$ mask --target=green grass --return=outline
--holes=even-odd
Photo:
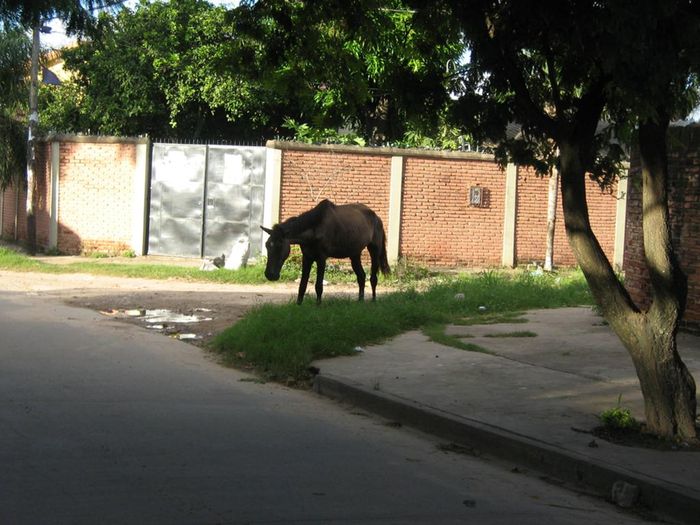
[[[307,377],[309,364],[315,359],[355,353],[355,347],[377,343],[408,330],[423,329],[433,338],[454,343],[457,338],[449,338],[440,327],[448,323],[477,324],[517,320],[523,310],[591,304],[591,299],[586,283],[579,271],[563,277],[534,276],[524,273],[487,272],[482,274],[444,278],[442,283],[432,285],[425,291],[406,290],[380,296],[377,302],[360,303],[347,299],[331,299],[318,306],[308,299],[301,307],[294,304],[276,305],[266,304],[253,309],[240,321],[215,338],[212,347],[225,361],[234,365],[251,366],[269,379],[298,381]],[[479,306],[486,306],[488,314],[480,313]],[[469,350],[480,350],[460,341]],[[464,299],[457,299],[455,294],[464,294]]]
[[[202,271],[197,267],[184,267],[180,265],[124,263],[112,262],[107,254],[96,252],[85,256],[78,262],[62,263],[45,263],[6,247],[0,246],[0,269],[25,272],[36,272],[60,274],[75,273],[86,273],[119,277],[166,280],[173,279],[194,282],[205,282],[247,284],[264,284],[268,282],[264,277],[265,259],[261,258],[258,262],[237,270],[218,269],[214,271]],[[380,284],[393,286],[411,284],[424,280],[428,281],[436,275],[404,261],[400,266],[400,275],[380,276]],[[348,263],[330,260],[324,277],[328,283],[356,283],[356,277]],[[299,278],[301,271],[301,255],[297,246],[283,266],[280,278],[281,282],[292,282]],[[315,279],[315,265],[310,278],[312,285]],[[124,252],[121,257],[132,257],[133,253]]]
[[[85,256],[80,262],[60,263],[45,263],[5,247],[0,247],[0,269],[23,272],[35,272],[61,274],[82,273],[120,277],[166,280],[174,279],[193,282],[204,282],[250,284],[262,284],[268,282],[264,276],[265,265],[264,260],[237,270],[218,269],[214,271],[202,271],[197,267],[186,267],[177,265],[125,263],[110,262],[108,257]],[[295,263],[285,264],[281,276],[281,281],[292,282],[300,276],[300,269]],[[336,278],[340,281],[346,278],[343,272],[329,272],[329,279],[337,275],[343,276]]]
[[[523,318],[524,312],[520,311],[512,311],[514,312],[479,313],[476,315],[460,319],[455,319],[452,324],[463,326],[479,325],[502,324],[528,323],[527,319]]]
[[[468,335],[459,337],[446,334],[445,331],[446,324],[434,324],[423,327],[422,331],[430,340],[441,345],[448,346],[462,350],[492,354],[493,352],[473,343],[466,343],[460,339],[471,337],[473,337]]]
[[[497,333],[491,334],[487,334],[483,337],[496,338],[513,338],[532,337],[536,337],[537,335],[536,333],[529,331],[512,331],[514,332]]]

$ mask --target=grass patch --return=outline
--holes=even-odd
[[[452,324],[463,326],[500,324],[505,324],[528,323],[527,319],[523,317],[524,312],[518,311],[511,312],[483,313],[476,314],[476,315],[455,320]]]
[[[494,353],[478,345],[471,343],[467,343],[461,340],[463,338],[472,336],[462,336],[458,337],[446,334],[445,331],[445,324],[435,324],[423,327],[422,332],[432,341],[439,344],[456,348],[462,350],[492,354]]]
[[[219,269],[212,271],[203,271],[196,267],[186,267],[178,265],[157,264],[121,263],[112,262],[104,254],[87,256],[77,262],[63,263],[45,263],[6,247],[0,247],[0,269],[22,272],[36,272],[58,274],[66,274],[85,273],[118,277],[155,279],[160,280],[169,280],[173,279],[191,282],[208,282],[238,284],[263,284],[268,282],[264,276],[265,261],[263,260],[237,270]],[[280,277],[281,281],[292,282],[298,278],[301,272],[299,267],[293,261],[284,267]],[[327,280],[334,279],[338,282],[350,281],[344,270],[333,269],[327,273]]]
[[[291,303],[283,305],[262,305],[249,312],[246,317],[216,337],[212,346],[228,363],[253,367],[266,377],[284,381],[302,380],[307,377],[310,364],[315,359],[340,355],[353,355],[355,346],[366,346],[395,336],[407,330],[424,329],[430,338],[446,337],[440,325],[475,319],[477,324],[515,321],[526,309],[547,308],[591,304],[591,297],[581,272],[576,272],[557,278],[546,275],[537,277],[526,273],[487,272],[487,273],[443,278],[443,282],[431,285],[423,292],[407,290],[381,295],[377,301],[361,303],[347,299],[331,299],[318,306],[307,300],[301,307]],[[488,313],[479,313],[479,306],[487,306]],[[464,294],[464,299],[456,299],[457,294]]]
[[[191,282],[210,282],[228,284],[263,284],[268,283],[264,275],[266,261],[264,257],[252,264],[237,270],[219,269],[212,271],[203,271],[196,267],[185,267],[180,265],[124,263],[109,261],[113,257],[103,252],[93,252],[83,257],[77,262],[69,262],[62,264],[58,262],[46,263],[35,259],[10,248],[0,246],[0,269],[22,272],[36,272],[58,274],[85,273],[118,277],[169,280],[173,279]],[[430,280],[434,275],[417,267],[404,264],[401,278],[394,274],[390,276],[379,276],[381,286],[415,283],[422,279]],[[324,277],[328,283],[356,283],[356,277],[349,264],[342,261],[329,260]],[[280,275],[280,282],[293,282],[301,276],[301,253],[296,246],[289,259],[285,262]],[[125,251],[120,256],[131,258],[135,257],[132,251]],[[312,286],[315,281],[315,265],[309,280]]]
[[[515,331],[511,332],[501,333],[487,334],[483,337],[496,338],[512,338],[533,337],[537,337],[536,333],[529,331]]]

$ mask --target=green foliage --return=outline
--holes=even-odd
[[[59,86],[44,87],[42,104],[47,108],[43,122],[44,128],[60,131],[83,132],[123,135],[139,135],[147,133],[152,136],[217,139],[252,139],[261,137],[269,127],[270,101],[275,99],[274,94],[263,93],[236,71],[227,69],[228,56],[235,44],[231,37],[236,33],[226,19],[227,10],[223,7],[215,7],[202,0],[174,0],[170,2],[142,2],[133,10],[125,8],[114,14],[103,14],[79,46],[64,51],[66,68],[74,74],[74,79]]]
[[[366,141],[353,132],[341,133],[335,129],[330,128],[320,129],[315,128],[305,123],[299,123],[289,117],[285,122],[283,127],[291,131],[291,139],[297,141],[312,144],[341,144],[362,146],[366,146]]]
[[[125,8],[117,14],[102,15],[77,48],[65,50],[66,68],[75,73],[74,80],[43,90],[43,105],[48,108],[44,122],[46,129],[128,135],[148,133],[156,136],[258,139],[284,135],[284,124],[292,125],[296,138],[307,141],[371,144],[400,140],[410,128],[412,141],[429,141],[423,130],[434,130],[449,98],[444,63],[455,63],[464,48],[457,37],[444,44],[428,46],[413,29],[414,13],[399,0],[392,0],[376,5],[337,5],[333,3],[257,1],[244,3],[233,9],[215,7],[202,0],[174,0],[170,2],[142,2],[133,10]],[[357,135],[342,135],[334,130],[350,127]]]
[[[591,298],[581,273],[572,274],[558,280],[545,278],[533,278],[527,273],[509,274],[492,272],[484,275],[462,275],[431,286],[423,294],[411,289],[386,295],[380,295],[377,301],[362,303],[352,300],[331,299],[318,306],[309,300],[299,307],[295,304],[279,305],[264,305],[249,312],[244,319],[220,334],[213,343],[213,347],[225,360],[238,365],[251,365],[267,376],[281,380],[292,378],[298,381],[306,376],[308,367],[312,360],[339,355],[353,355],[356,347],[378,342],[407,330],[422,328],[439,342],[456,345],[455,338],[447,338],[439,327],[466,318],[479,318],[484,321],[490,317],[480,315],[478,306],[486,304],[491,314],[517,312],[526,309],[590,304]],[[469,345],[462,343],[463,349],[481,351]],[[457,293],[464,293],[464,300],[454,298]]]
[[[456,63],[464,48],[456,35],[445,42],[427,44],[414,29],[415,13],[400,0],[389,0],[382,2],[245,2],[234,14],[238,21],[238,28],[248,41],[258,45],[256,69],[260,83],[280,93],[288,100],[295,100],[304,117],[295,119],[307,123],[312,129],[323,130],[350,127],[369,144],[380,144],[400,140],[409,126],[418,129],[434,129],[437,124],[437,116],[447,103],[449,79],[445,77],[445,63]]]
[[[26,167],[26,126],[21,122],[12,116],[5,114],[4,108],[0,108],[0,189],[4,189],[11,183],[21,181]]]
[[[618,398],[617,406],[603,411],[598,417],[604,427],[610,430],[625,431],[638,431],[641,427],[640,423],[635,419],[628,408],[621,406],[621,394]]]
[[[11,29],[0,26],[0,189],[4,188],[13,181],[19,181],[23,175],[26,164],[26,132],[25,116],[29,90],[27,81],[29,60],[31,46],[26,33],[20,29]]]

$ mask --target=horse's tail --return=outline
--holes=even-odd
[[[379,256],[379,268],[383,275],[388,275],[390,272],[390,267],[388,262],[386,245],[387,241],[383,223],[377,215],[376,218],[375,229],[377,230],[377,234],[381,237],[381,244]]]

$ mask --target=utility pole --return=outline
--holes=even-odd
[[[36,179],[36,139],[38,131],[38,75],[40,44],[40,35],[41,25],[38,19],[33,26],[31,69],[29,111],[27,154],[27,179],[26,202],[27,247],[30,254],[34,255],[37,249],[36,238],[36,222],[34,206]]]

